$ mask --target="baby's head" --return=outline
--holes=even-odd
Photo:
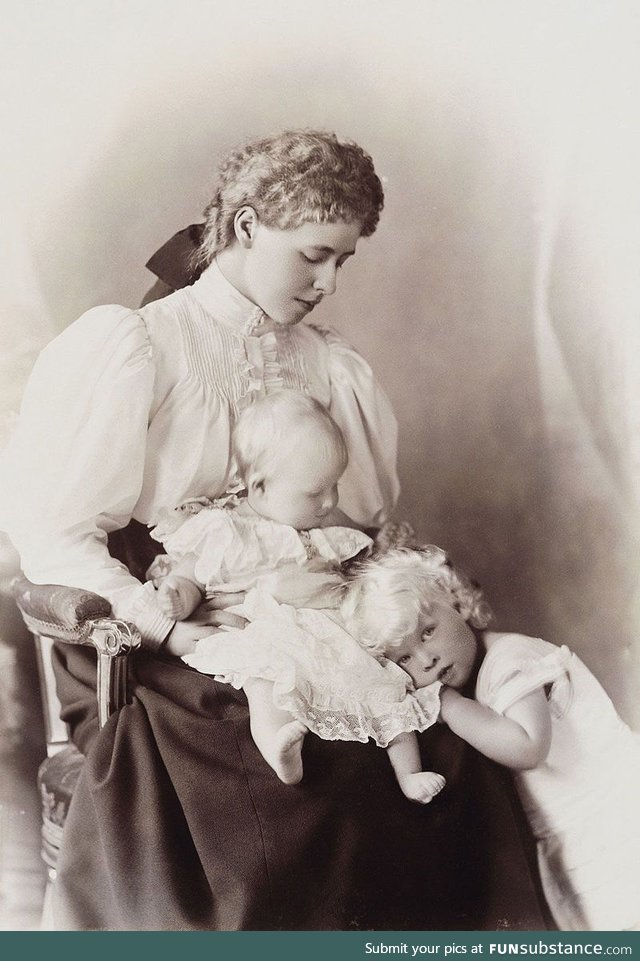
[[[342,433],[325,408],[312,397],[293,390],[281,390],[257,401],[243,411],[236,424],[233,435],[233,451],[239,474],[247,489],[249,505],[263,517],[301,530],[322,526],[324,520],[338,502],[337,483],[347,467],[348,453]]]
[[[409,674],[416,688],[424,687],[438,680],[453,687],[462,687],[470,677],[477,658],[477,640],[473,629],[485,629],[491,618],[491,612],[480,589],[450,564],[445,553],[437,547],[430,545],[418,550],[397,549],[362,562],[354,572],[341,608],[348,630],[373,654],[392,660]]]

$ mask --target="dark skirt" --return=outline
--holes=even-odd
[[[57,650],[56,667],[61,698],[74,739],[87,756],[68,816],[54,900],[57,929],[68,930],[491,930],[503,927],[530,930],[545,928],[514,805],[501,772],[439,724],[421,736],[425,765],[447,777],[447,786],[431,804],[422,806],[407,801],[398,787],[385,751],[369,744],[323,741],[309,734],[304,742],[304,780],[294,787],[282,784],[259,754],[250,735],[245,695],[192,670],[173,658],[136,654],[132,680],[132,701],[98,733],[95,711],[93,651],[63,645]]]

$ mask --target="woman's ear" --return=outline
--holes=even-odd
[[[240,208],[236,213],[234,219],[234,232],[238,241],[243,248],[248,249],[252,246],[258,222],[258,216],[253,207],[247,205]]]

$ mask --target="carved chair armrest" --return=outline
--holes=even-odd
[[[37,638],[48,638],[68,643],[93,646],[97,652],[97,692],[100,726],[127,701],[127,659],[130,653],[141,645],[141,637],[135,626],[111,616],[111,606],[107,600],[96,594],[80,589],[54,585],[35,585],[22,575],[14,579],[12,586],[14,597],[27,627]]]

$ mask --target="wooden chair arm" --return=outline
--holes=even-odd
[[[111,617],[111,606],[107,600],[88,591],[56,585],[35,585],[22,575],[15,578],[12,585],[13,595],[27,627],[38,641],[49,639],[68,643],[94,646],[97,652],[97,693],[100,726],[104,725],[110,715],[119,710],[127,702],[127,659],[130,653],[141,645],[141,636],[133,624]]]

